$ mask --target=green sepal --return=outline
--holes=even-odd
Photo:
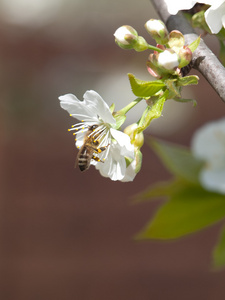
[[[149,81],[145,81],[138,79],[132,74],[129,73],[128,76],[130,82],[131,88],[135,96],[136,95],[138,97],[146,98],[150,97],[154,95],[162,89],[165,88],[165,83],[161,80]]]
[[[222,41],[224,41],[225,39],[225,29],[223,26],[222,28],[219,32],[219,33],[216,34],[217,38]]]
[[[199,173],[204,163],[201,161],[196,159],[188,148],[178,145],[154,139],[147,139],[147,143],[152,147],[154,151],[159,157],[164,164],[167,169],[174,175],[184,179],[193,183],[197,183],[199,179]]]
[[[179,77],[177,80],[177,85],[180,86],[195,85],[199,84],[198,83],[199,77],[195,75],[189,75],[191,76]]]
[[[115,109],[115,102],[114,104],[113,102],[109,108],[111,113],[113,113]]]
[[[200,35],[198,38],[189,45],[188,46],[188,47],[191,51],[192,53],[196,50],[200,43],[201,37],[200,39]]]
[[[118,112],[114,113],[113,114],[114,119],[115,117],[116,122],[116,126],[113,128],[118,129],[119,129],[125,121],[126,119],[126,115],[124,114],[122,114]]]
[[[205,20],[205,12],[206,11],[202,10],[201,11],[193,15],[192,18],[191,22],[193,27],[195,28],[196,27],[200,28],[205,31],[209,33],[211,33],[211,32]]]
[[[224,195],[207,191],[199,185],[185,181],[180,184],[179,190],[174,190],[169,201],[162,205],[154,217],[141,232],[137,235],[136,239],[175,239],[200,230],[221,220],[225,217]]]
[[[143,157],[142,153],[138,148],[135,152],[137,153],[135,153],[136,165],[135,171],[136,175],[141,169],[142,163],[142,157]]]
[[[194,107],[197,105],[197,101],[193,99],[190,99],[176,98],[174,96],[173,100],[177,102],[184,103],[191,102]]]
[[[168,99],[173,99],[175,97],[181,97],[180,90],[181,92],[181,88],[177,86],[177,79],[169,79],[165,80],[165,81],[167,88],[169,91]]]
[[[225,47],[224,42],[220,40],[219,43],[220,41],[220,47],[219,58],[222,64],[225,66]]]
[[[223,267],[225,267],[225,226],[221,229],[219,240],[217,244],[214,249],[213,254],[213,268],[217,270]]]
[[[125,157],[126,164],[126,168],[132,163],[133,159],[129,158],[130,157]]]

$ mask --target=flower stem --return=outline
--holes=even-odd
[[[136,99],[130,103],[122,109],[119,111],[117,111],[117,114],[121,114],[124,115],[131,109],[136,105],[142,100],[144,99],[142,98],[138,98]]]
[[[148,45],[148,49],[159,52],[162,52],[165,51],[157,47],[150,45]]]
[[[164,104],[168,96],[168,90],[166,90],[158,99],[154,99],[151,104],[147,106],[142,116],[138,122],[137,121],[138,126],[134,131],[133,136],[132,143],[134,143],[136,135],[144,131],[150,124],[152,120],[160,117],[163,109]]]

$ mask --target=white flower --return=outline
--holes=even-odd
[[[115,129],[116,125],[116,121],[113,116],[108,106],[97,92],[91,90],[84,93],[84,100],[80,101],[77,97],[71,94],[67,94],[59,97],[61,107],[69,112],[71,116],[81,121],[81,122],[72,126],[71,130],[75,130],[76,140],[76,147],[81,148],[84,143],[84,139],[87,134],[90,139],[100,141],[96,148],[104,147],[104,151],[94,152],[94,156],[98,158],[101,161],[97,161],[92,158],[90,164],[94,165],[100,172],[102,176],[107,177],[113,180],[121,180],[124,178],[126,171],[126,157],[134,159],[134,147],[131,143],[128,135]],[[90,132],[91,126],[95,126],[95,129]]]
[[[179,10],[186,10],[190,9],[197,3],[202,3],[206,4],[211,5],[219,0],[198,1],[190,0],[164,0],[164,1],[167,6],[168,12],[173,15],[177,14]]]
[[[171,51],[166,50],[163,52],[159,53],[158,58],[158,64],[164,68],[168,70],[173,70],[178,67],[179,63],[179,59],[178,55],[174,52],[174,53],[169,52]]]
[[[210,29],[212,33],[216,34],[223,28],[221,27],[225,27],[225,1],[223,0],[215,0],[211,7],[208,8],[205,13],[205,18],[206,22]]]
[[[225,27],[225,0],[208,0],[203,1],[185,0],[164,0],[167,6],[168,12],[173,15],[178,13],[179,10],[184,10],[191,9],[196,3],[200,3],[204,4],[211,5],[206,11],[205,14],[205,18],[206,22],[210,29],[213,34],[219,33],[218,32],[222,29],[220,28]]]
[[[200,173],[200,179],[201,183],[206,189],[224,194],[225,194],[225,118],[218,121],[212,122],[207,124],[198,130],[193,137],[192,144],[192,152],[196,157],[205,161],[205,166]]]

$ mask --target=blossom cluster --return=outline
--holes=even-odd
[[[119,27],[114,34],[116,43],[123,49],[133,49],[137,51],[143,51],[149,48],[155,51],[151,53],[148,58],[147,65],[148,72],[154,77],[159,78],[168,77],[168,75],[180,75],[181,69],[189,64],[192,58],[192,52],[189,47],[185,43],[184,36],[180,31],[174,30],[168,33],[167,29],[164,23],[159,20],[151,19],[145,23],[145,27],[147,31],[155,40],[157,44],[154,48],[147,44],[144,38],[139,36],[136,30],[132,26],[126,25]]]
[[[74,132],[75,138],[75,144],[78,150],[76,163],[82,172],[87,170],[91,164],[99,171],[102,176],[107,177],[114,181],[118,180],[123,182],[132,181],[140,170],[142,163],[142,154],[140,150],[143,144],[144,139],[143,132],[150,124],[152,120],[161,116],[164,103],[167,99],[176,98],[177,102],[180,97],[180,92],[182,85],[196,84],[197,78],[190,77],[182,80],[181,68],[189,64],[192,58],[192,52],[197,47],[197,43],[191,50],[184,42],[184,37],[181,32],[177,31],[168,32],[165,25],[162,21],[152,19],[145,23],[146,30],[155,40],[157,44],[156,46],[149,45],[143,37],[139,36],[136,30],[130,26],[122,26],[116,30],[114,35],[116,43],[123,49],[133,49],[137,51],[151,50],[155,51],[149,57],[147,64],[147,69],[151,75],[162,80],[158,82],[154,80],[146,83],[143,83],[130,74],[129,78],[133,92],[138,98],[130,103],[119,111],[114,111],[114,105],[108,106],[107,104],[98,93],[92,90],[88,91],[84,94],[84,100],[80,101],[77,97],[71,94],[67,94],[59,97],[61,107],[69,113],[73,117],[80,121],[74,125],[68,130]],[[135,123],[130,125],[122,132],[121,127],[126,118],[126,114],[134,105],[138,104],[141,100],[145,100],[147,106],[139,120]]]

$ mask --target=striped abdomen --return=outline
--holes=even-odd
[[[77,161],[78,165],[80,170],[83,171],[87,170],[90,166],[91,158],[92,160],[93,151],[92,149],[87,147],[83,146],[80,150],[78,154]]]

